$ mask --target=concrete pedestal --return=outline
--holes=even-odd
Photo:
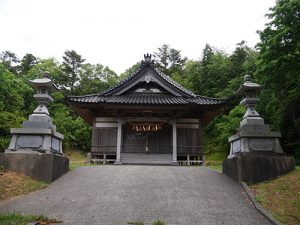
[[[295,162],[294,157],[284,156],[257,155],[247,156],[240,155],[235,157],[224,160],[222,166],[222,172],[228,176],[239,182],[256,183],[268,180],[287,173],[295,169]]]
[[[50,153],[42,153],[44,154],[34,152],[32,153],[0,153],[0,165],[4,166],[8,170],[17,172],[31,177],[35,179],[50,183],[61,176],[69,170],[69,160],[67,157]]]

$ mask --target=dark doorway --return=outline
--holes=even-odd
[[[121,152],[128,153],[138,153],[161,154],[170,154],[171,152],[171,127],[168,125],[164,125],[161,130],[155,131],[144,132],[140,132],[134,131],[130,125],[125,125],[124,127],[123,144],[123,151]]]

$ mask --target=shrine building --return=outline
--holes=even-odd
[[[226,104],[226,100],[196,95],[173,80],[168,76],[155,67],[153,60],[151,60],[151,55],[147,54],[142,62],[140,67],[132,74],[116,85],[101,93],[81,96],[68,96],[67,101],[72,107],[86,122],[92,126],[91,155],[91,161],[95,162],[99,161],[105,163],[112,162],[116,164],[126,163],[133,164],[152,164],[202,163],[204,162],[202,131],[203,127],[221,112]]]

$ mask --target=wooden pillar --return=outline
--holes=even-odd
[[[121,152],[121,148],[122,134],[122,121],[119,117],[118,122],[117,137],[117,154],[115,164],[121,164],[120,156]]]
[[[177,131],[176,126],[176,122],[175,119],[172,123],[172,127],[173,139],[173,163],[177,163]]]

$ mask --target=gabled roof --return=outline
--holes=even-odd
[[[196,97],[196,94],[195,94],[191,91],[185,88],[172,79],[157,68],[154,66],[154,62],[152,61],[151,60],[151,55],[146,54],[148,55],[144,55],[145,59],[141,64],[140,68],[134,72],[134,73],[123,80],[116,85],[106,90],[99,95],[102,96],[106,96],[113,95],[116,91],[117,90],[127,85],[131,82],[137,77],[142,74],[142,72],[148,69],[152,71],[159,77],[168,84],[175,90],[178,92],[183,92],[185,96]]]
[[[108,104],[135,104],[142,105],[140,104],[153,105],[222,105],[226,103],[226,99],[221,99],[199,96],[179,84],[154,66],[154,63],[151,59],[151,55],[144,55],[145,59],[141,64],[140,68],[134,72],[134,73],[123,80],[116,85],[99,94],[80,96],[68,96],[67,99],[70,103],[74,102],[78,103],[101,104],[105,103]],[[168,93],[148,93],[150,92],[135,94],[126,92],[142,82],[146,82],[144,78],[149,77],[150,82],[154,82],[164,89]]]

